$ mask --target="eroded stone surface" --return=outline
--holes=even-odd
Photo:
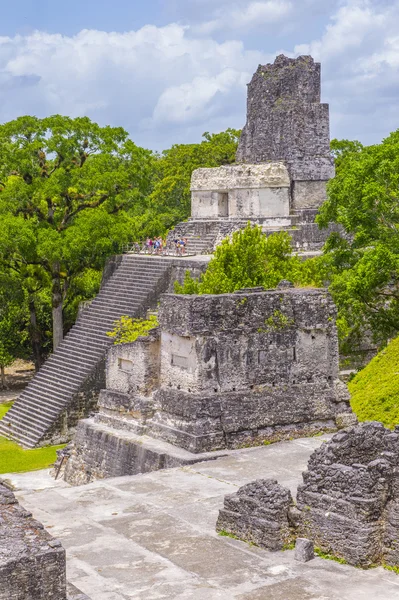
[[[320,64],[315,62],[311,56],[303,56],[293,59],[280,55],[273,64],[259,65],[248,87],[247,122],[242,133],[237,154],[237,162],[256,163],[282,161],[287,165],[293,184],[293,208],[319,207],[326,197],[325,182],[334,176],[334,168],[329,145],[329,104],[320,104],[321,83],[320,78]]]
[[[224,496],[224,508],[220,510],[216,527],[218,532],[235,536],[242,540],[253,543],[265,549],[275,551],[283,549],[292,540],[292,532],[289,520],[289,508],[294,505],[290,491],[275,480],[267,479],[252,482],[240,488],[237,493]]]
[[[364,423],[336,434],[330,442],[323,444],[310,458],[307,471],[303,474],[304,484],[298,487],[297,503],[302,512],[301,527],[304,534],[311,539],[322,549],[344,559],[351,564],[365,566],[384,563],[399,566],[399,430],[391,431],[384,428],[381,423]]]
[[[42,524],[32,518],[31,513],[23,509],[18,503],[13,493],[0,483],[0,600],[66,600],[65,552],[60,542],[45,531]]]

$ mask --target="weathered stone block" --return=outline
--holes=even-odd
[[[314,558],[314,545],[312,541],[305,538],[297,538],[295,545],[295,560],[302,562],[308,562]]]
[[[310,458],[307,471],[303,475],[304,484],[298,487],[297,504],[301,512],[301,533],[314,540],[316,545],[354,565],[367,566],[386,562],[392,565],[399,565],[399,545],[397,541],[399,534],[399,497],[397,485],[397,466],[399,459],[399,433],[387,430],[379,423],[364,423],[335,434],[331,441],[322,445]]]
[[[218,532],[233,535],[244,541],[251,542],[263,548],[274,551],[280,550],[292,540],[292,530],[288,517],[289,509],[293,503],[290,491],[279,484],[274,480],[258,480],[240,488],[237,493],[225,496],[224,508],[220,510],[216,528]]]
[[[23,509],[17,502],[13,494],[0,483],[0,600],[66,600],[66,577],[65,552],[60,542],[51,537],[44,529],[42,525],[33,519],[31,514]]]

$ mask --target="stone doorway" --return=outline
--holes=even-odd
[[[228,217],[229,215],[229,197],[228,192],[219,192],[218,195],[218,216],[221,217]]]

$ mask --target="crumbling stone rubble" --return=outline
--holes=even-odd
[[[224,507],[220,512],[216,530],[226,532],[270,550],[281,549],[285,542],[297,538],[297,560],[308,560],[312,558],[313,546],[326,553],[356,566],[367,567],[379,565],[399,566],[399,426],[393,431],[386,429],[380,422],[363,423],[340,432],[314,452],[310,458],[307,471],[303,473],[303,484],[298,487],[296,507],[289,492],[275,481],[256,481],[241,488],[237,494],[226,496]]]
[[[216,528],[218,532],[229,534],[245,541],[253,543],[268,550],[275,551],[281,550],[293,540],[293,531],[289,519],[289,512],[294,503],[290,491],[286,488],[278,484],[276,480],[267,479],[252,482],[240,488],[237,493],[225,496],[224,503],[224,508],[220,510]]]
[[[301,512],[301,529],[304,535],[314,540],[316,546],[354,565],[367,566],[378,564],[399,565],[399,427],[392,431],[385,429],[380,422],[364,423],[340,432],[314,452],[309,461],[307,471],[303,474],[304,484],[298,487],[297,504]]]
[[[0,483],[0,600],[66,600],[66,566],[65,551],[60,542],[45,531],[42,524],[33,519],[31,514],[19,505],[13,493]]]

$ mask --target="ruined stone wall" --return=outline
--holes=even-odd
[[[320,430],[334,430],[341,415],[351,415],[346,390],[338,380],[338,348],[335,321],[336,310],[328,293],[324,290],[290,288],[252,294],[240,293],[215,296],[163,296],[159,316],[162,333],[160,389],[156,393],[157,411],[148,423],[151,434],[193,452],[200,452],[257,443],[286,436],[300,435]]]
[[[143,432],[147,420],[154,412],[153,394],[159,385],[160,363],[160,334],[158,329],[154,329],[146,336],[140,337],[133,343],[114,345],[109,351],[107,356],[106,377],[106,388],[100,393],[99,402],[100,413],[97,417],[97,421],[112,425],[116,425],[121,428],[139,433]]]
[[[258,480],[242,486],[237,493],[227,495],[224,499],[224,507],[219,512],[216,528],[218,532],[232,535],[244,541],[253,543],[262,548],[273,551],[281,550],[293,541],[293,532],[290,520],[290,512],[294,504],[290,491],[282,486],[275,480]]]
[[[281,163],[270,163],[262,165],[231,165],[214,168],[198,169],[193,172],[191,183],[192,197],[192,218],[217,218],[221,217],[258,219],[288,216],[290,209],[290,179],[286,167]]]
[[[280,54],[273,64],[259,65],[248,87],[247,122],[242,133],[236,158],[237,162],[252,163],[260,163],[282,161],[287,165],[292,183],[292,208],[297,209],[320,206],[326,197],[325,182],[334,176],[333,160],[330,155],[329,112],[328,104],[320,104],[320,64],[315,62],[311,56],[302,56],[292,60]]]
[[[237,493],[226,496],[216,526],[217,531],[227,533],[270,550],[281,549],[285,543],[304,536],[309,547],[315,546],[325,553],[356,566],[367,567],[380,565],[399,567],[399,426],[392,431],[385,428],[378,421],[356,425],[339,432],[313,453],[309,460],[307,471],[303,473],[303,484],[298,487],[296,507],[292,500],[290,492],[275,481],[268,480],[252,482],[239,489]]]
[[[52,538],[50,534],[46,532],[41,524],[33,519],[31,514],[23,509],[17,502],[14,495],[0,483],[0,600],[66,600],[66,573],[65,552],[59,541]]]
[[[303,474],[304,484],[298,487],[297,504],[301,512],[301,531],[322,549],[354,565],[369,566],[379,564],[399,566],[399,429],[392,431],[385,429],[381,423],[364,423],[336,434],[331,441],[322,445],[310,458],[307,471]]]

